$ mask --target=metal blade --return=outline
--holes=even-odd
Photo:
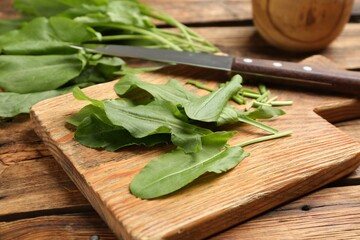
[[[233,60],[233,57],[227,56],[221,56],[208,54],[198,53],[182,52],[173,50],[159,49],[151,49],[142,47],[119,45],[105,45],[102,47],[92,48],[90,49],[86,48],[86,50],[107,55],[123,57],[127,57],[143,59],[171,63],[175,63],[194,66],[215,69],[230,71]]]

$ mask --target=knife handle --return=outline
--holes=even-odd
[[[319,67],[312,65],[281,61],[265,60],[261,59],[245,58],[235,57],[232,63],[232,71],[242,73],[254,77],[260,78],[265,82],[271,82],[291,85],[306,86],[330,90],[345,93],[355,94],[355,95],[360,96],[360,72],[349,71],[337,69],[330,69],[322,67]]]

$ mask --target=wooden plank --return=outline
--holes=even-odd
[[[359,141],[360,141],[360,118],[357,119],[348,121],[346,121],[335,124],[335,126],[342,130],[343,131],[350,136]]]
[[[190,24],[197,23],[195,24],[203,23],[207,24],[217,22],[228,22],[250,20],[252,19],[251,0],[225,0],[220,1],[216,0],[189,0],[179,1],[157,0],[158,1],[150,0],[142,0],[142,2],[149,4],[165,11],[169,14],[177,19],[177,20],[186,24]]]
[[[218,27],[192,28],[198,33],[219,47],[222,51],[226,53],[243,57],[248,57],[269,59],[286,60],[298,62],[305,58],[309,57],[314,53],[300,54],[293,54],[284,52],[272,47],[261,38],[254,27],[249,26],[250,27]],[[360,69],[360,64],[358,56],[360,55],[360,41],[357,39],[360,34],[360,24],[347,24],[341,35],[327,48],[317,53],[331,60],[343,68],[350,69]]]
[[[360,192],[359,186],[352,186],[348,187],[325,188],[293,202],[285,205],[276,209],[212,237],[209,239],[289,239],[301,237],[303,239],[322,239],[327,237],[333,239],[354,239],[360,234],[359,221],[360,208],[358,199]],[[116,238],[97,214],[91,213],[83,213],[80,214],[53,215],[20,220],[9,222],[0,222],[1,236],[1,240],[24,239],[45,239],[54,239],[55,235],[59,239],[77,239],[79,238],[88,239],[92,236],[97,236],[101,239],[105,239],[112,240]]]
[[[261,216],[251,220],[220,234],[210,238],[211,240],[230,239],[273,239],[275,240],[286,239],[357,239],[360,235],[360,221],[359,217],[360,213],[360,186],[345,187],[329,188],[316,192]]]
[[[129,193],[128,186],[134,175],[151,159],[162,153],[162,149],[148,150],[137,148],[133,151],[129,149],[115,153],[94,150],[79,146],[72,138],[72,133],[64,124],[66,119],[85,104],[75,100],[70,94],[44,101],[33,108],[32,115],[37,126],[36,130],[57,160],[108,224],[117,236],[139,238],[158,238],[162,237],[181,238],[192,236],[203,237],[247,219],[286,201],[290,200],[350,173],[359,165],[360,144],[351,139],[313,112],[314,104],[334,98],[319,94],[303,93],[272,89],[281,98],[292,99],[298,104],[288,109],[288,114],[280,120],[271,121],[273,126],[283,130],[293,129],[295,133],[291,139],[282,139],[246,148],[252,153],[251,157],[232,171],[217,178],[209,176],[200,179],[193,185],[167,197],[151,201],[139,200]],[[181,68],[179,66],[156,73],[145,74],[143,78],[147,81],[159,83],[175,78],[184,81],[189,78],[203,80],[206,75],[210,85],[215,80],[221,79],[222,73],[206,71],[205,75],[203,71],[197,68]],[[85,89],[88,94],[101,99],[111,97],[113,82]],[[233,140],[232,144],[240,142],[254,134],[262,134],[252,128],[244,128],[241,134]],[[328,133],[324,137],[323,132]],[[267,148],[266,152],[261,150]]]
[[[106,225],[99,217],[96,213],[84,213],[82,214],[76,214],[54,215],[31,218],[32,219],[25,219],[9,222],[0,222],[0,230],[1,228],[0,236],[2,240],[9,240],[20,239],[24,240],[41,239],[92,239],[111,240],[115,240],[116,238]]]
[[[91,208],[88,202],[83,196],[52,157],[46,147],[34,132],[32,124],[28,116],[23,115],[13,119],[11,122],[0,122],[0,218],[4,218],[8,215],[24,214],[32,212],[65,208]]]
[[[248,21],[252,19],[252,13],[251,0],[194,0],[173,1],[163,0],[143,0],[140,2],[146,3],[163,10],[177,19],[177,20],[186,24],[207,24],[223,22],[231,22]],[[0,3],[0,18],[11,18],[19,16],[13,12],[11,6],[12,0],[2,0]],[[360,0],[354,0],[353,15],[355,16],[360,15]]]
[[[360,142],[360,117],[356,119],[342,122],[335,124],[336,127],[343,131],[348,135]],[[347,177],[343,179],[334,184],[349,185],[360,185],[360,168],[357,168],[352,174]]]
[[[0,194],[0,219],[4,219],[10,215],[29,215],[26,213],[48,210],[54,211],[56,209],[69,209],[78,208],[79,210],[92,208],[88,202],[74,185],[64,172],[54,160],[55,159],[49,157],[31,161],[26,161],[9,166],[1,175]]]
[[[18,17],[18,14],[14,12],[14,10],[12,8],[12,1],[14,0],[3,0],[1,1],[0,2],[0,19],[9,19]]]
[[[221,22],[230,22],[233,24],[236,22],[247,21],[252,20],[252,9],[251,0],[187,0],[179,1],[157,0],[142,0],[142,2],[149,4],[165,11],[181,22],[188,24],[204,24],[208,25]],[[352,15],[356,16],[360,15],[360,0],[355,0],[353,6]]]

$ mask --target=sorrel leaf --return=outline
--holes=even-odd
[[[183,121],[183,119],[179,119],[176,115],[182,115],[176,107],[176,106],[169,102],[165,101],[156,100],[146,105],[140,105],[132,107],[125,107],[121,104],[122,99],[118,100],[113,100],[105,101],[105,111],[107,116],[114,125],[121,126],[128,130],[134,137],[138,138],[147,137],[145,136],[161,133],[170,133],[172,142],[179,147],[183,149],[186,153],[199,151],[202,147],[201,140],[201,136],[209,134],[213,131],[193,125]]]
[[[117,82],[114,88],[115,92],[120,96],[124,96],[129,97],[150,94],[153,98],[170,102],[176,105],[180,104],[183,105],[200,97],[199,96],[185,89],[183,85],[178,81],[171,79],[165,84],[154,84],[140,80],[139,78],[134,75],[127,75]],[[130,94],[134,92],[137,94]]]
[[[82,61],[75,55],[57,55],[35,56],[0,55],[0,87],[7,91],[19,93],[29,93],[53,90],[62,86],[69,81],[79,75],[83,67]]]
[[[219,173],[224,172],[234,167],[243,159],[247,156],[241,147],[224,147],[228,139],[230,139],[234,134],[234,132],[218,132],[202,137],[203,146],[202,150],[196,153],[186,154],[181,149],[177,149],[158,158],[153,160],[143,168],[143,169],[133,180],[130,185],[130,189],[133,194],[144,199],[150,199],[165,195],[175,191],[186,185],[206,172],[214,172]]]
[[[241,79],[240,75],[237,75],[232,78],[230,82],[226,83],[226,85],[213,92],[207,95],[201,97],[185,105],[185,111],[188,117],[192,119],[207,122],[215,122],[218,120],[224,109],[228,104],[228,100],[236,93],[238,92],[241,87]]]
[[[80,143],[85,146],[93,148],[102,148],[109,151],[114,151],[126,146],[134,145],[138,145],[153,146],[160,143],[168,143],[170,140],[170,134],[157,134],[149,136],[142,138],[136,138],[131,135],[127,130],[122,127],[117,126],[110,124],[105,123],[104,121],[94,114],[91,115],[82,120],[76,131],[75,135],[75,139]]]
[[[70,92],[75,86],[68,86],[70,87],[60,88],[56,90],[44,91],[45,92],[28,93],[22,94],[10,92],[0,92],[0,116],[5,117],[13,117],[21,113],[29,113],[31,106],[45,99],[61,95]]]

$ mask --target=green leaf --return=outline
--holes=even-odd
[[[16,10],[26,15],[33,16],[45,16],[49,17],[57,14],[62,12],[68,8],[69,7],[64,4],[60,2],[62,1],[52,0],[53,1],[45,0],[14,0],[14,1],[13,5]]]
[[[88,97],[80,88],[77,87],[73,89],[73,96],[78,100],[83,100],[91,102],[93,105],[99,108],[104,109],[104,103],[102,101]]]
[[[145,199],[149,199],[159,197],[173,192],[188,184],[206,172],[212,172],[219,173],[227,171],[235,166],[243,159],[247,156],[241,147],[227,147],[223,149],[228,139],[229,139],[236,133],[232,132],[218,132],[202,137],[203,145],[202,150],[196,153],[187,154],[178,148],[173,151],[162,156],[152,161],[144,167],[142,171],[134,178],[130,185],[131,192],[138,197]]]
[[[201,136],[206,135],[211,133],[211,131],[188,123],[180,119],[176,116],[181,114],[174,104],[169,102],[156,100],[146,105],[140,105],[132,107],[124,106],[122,105],[123,99],[113,100],[105,101],[105,110],[108,117],[114,125],[121,126],[128,130],[135,138],[140,138],[159,133],[171,133],[171,139],[173,143],[181,148],[186,152],[195,152],[200,150],[202,146],[201,140]]]
[[[165,84],[153,84],[148,82],[142,81],[134,75],[126,75],[119,80],[114,87],[115,92],[120,96],[125,96],[123,95],[129,94],[133,91],[138,90],[132,95],[138,96],[145,93],[149,94],[158,100],[162,100],[170,102],[176,105],[184,105],[191,101],[192,101],[200,97],[199,96],[185,89],[183,85],[179,82],[175,80],[170,80]]]
[[[18,55],[29,54],[35,55],[44,54],[48,55],[62,53],[60,54],[76,53],[78,50],[69,47],[68,44],[77,44],[92,40],[97,37],[94,31],[79,23],[67,18],[61,17],[54,17],[47,19],[42,16],[31,21],[19,30],[13,31],[1,36],[0,37],[0,46],[6,54],[14,54]]]
[[[7,91],[19,93],[27,93],[53,90],[60,87],[72,79],[79,75],[83,67],[82,61],[80,61],[77,55],[58,55],[36,56],[16,56],[0,55],[0,87]]]
[[[235,75],[230,82],[226,83],[224,86],[213,92],[197,99],[185,105],[185,111],[188,117],[192,119],[207,122],[215,122],[218,120],[224,109],[228,104],[228,100],[236,93],[238,92],[241,87],[241,79],[240,75]]]
[[[95,83],[103,83],[108,81],[113,80],[117,77],[118,70],[122,68],[125,64],[123,60],[117,57],[111,57],[99,56],[99,58],[95,55],[82,54],[80,57],[83,57],[86,65],[85,69],[81,73],[78,77],[75,78],[70,82],[75,84],[80,83],[88,82]]]
[[[11,20],[3,19],[5,20],[0,20],[0,35],[3,34],[7,33],[14,30],[18,29],[24,21],[27,21],[24,19],[9,19]]]
[[[0,117],[12,117],[17,115],[21,113],[29,113],[31,106],[45,99],[61,95],[70,92],[74,86],[69,86],[71,87],[62,88],[55,90],[40,92],[33,93],[21,94],[9,92],[0,92]]]
[[[227,105],[223,110],[220,115],[216,122],[217,126],[223,126],[221,125],[231,124],[235,123],[239,121],[238,116],[243,112],[241,112],[232,106],[231,105]]]
[[[250,112],[246,112],[243,114],[252,119],[267,119],[284,115],[286,112],[281,109],[268,106],[262,106]]]
[[[4,54],[11,55],[49,55],[51,54],[56,55],[69,54],[73,54],[77,53],[77,50],[69,47],[68,44],[61,42],[48,41],[38,40],[26,40],[18,42],[13,42],[10,44],[5,45],[7,46],[3,46],[3,50]]]
[[[103,109],[102,109],[91,104],[84,107],[77,113],[73,116],[67,120],[67,123],[74,125],[76,127],[78,127],[83,120],[91,115],[94,115],[100,119],[105,123],[107,124],[111,124],[110,120],[107,117]]]
[[[121,127],[106,123],[95,114],[91,114],[91,115],[82,120],[76,131],[75,135],[75,139],[80,143],[85,146],[93,148],[102,148],[109,151],[115,151],[123,147],[133,145],[138,145],[153,146],[160,143],[168,143],[170,140],[170,134],[158,134],[142,138],[135,138],[125,129]]]

